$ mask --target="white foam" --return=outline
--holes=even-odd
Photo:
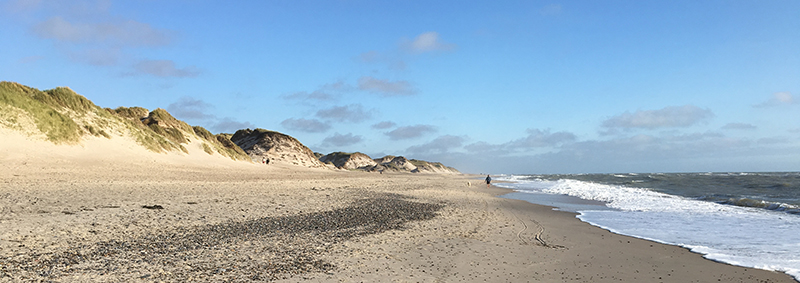
[[[740,207],[690,199],[643,189],[599,184],[573,180],[548,181],[539,179],[527,180],[523,177],[508,178],[516,182],[502,185],[520,191],[533,191],[554,194],[570,195],[584,199],[606,202],[608,206],[617,210],[605,211],[581,211],[580,219],[591,224],[604,228],[616,233],[642,238],[668,244],[684,246],[710,259],[735,265],[785,272],[800,281],[800,216],[754,208]]]

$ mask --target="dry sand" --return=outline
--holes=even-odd
[[[0,281],[118,282],[247,281],[372,282],[796,282],[784,274],[712,262],[681,248],[614,234],[578,221],[573,214],[516,200],[495,197],[508,191],[484,186],[470,176],[361,173],[235,162],[203,153],[199,147],[187,146],[192,154],[152,154],[121,138],[87,140],[83,146],[57,146],[1,131],[0,152]]]

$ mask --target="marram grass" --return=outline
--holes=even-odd
[[[27,128],[33,122],[39,132],[45,135],[48,140],[54,143],[79,143],[84,134],[108,138],[113,137],[108,132],[124,135],[129,135],[139,144],[153,152],[181,151],[188,154],[188,150],[182,145],[195,136],[199,137],[205,151],[211,155],[215,151],[234,160],[250,160],[249,156],[230,140],[230,135],[214,135],[202,127],[193,127],[175,118],[165,110],[160,108],[150,111],[141,107],[100,108],[89,100],[66,87],[61,87],[43,91],[17,83],[2,81],[0,85],[0,111],[3,111],[1,126],[21,131],[31,131]]]

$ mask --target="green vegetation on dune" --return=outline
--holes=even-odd
[[[216,136],[217,141],[219,142],[222,147],[217,151],[224,155],[225,155],[232,159],[237,160],[251,161],[251,159],[247,153],[237,145],[230,139],[229,135],[225,135],[221,134]]]
[[[134,119],[141,122],[141,118],[147,117],[150,111],[144,108],[140,107],[119,107],[115,109],[106,108],[107,111],[120,117],[130,119]]]
[[[193,126],[192,128],[194,133],[199,137],[205,140],[209,141],[216,140],[216,138],[211,132],[204,128],[200,126]]]
[[[200,126],[192,126],[193,130],[196,135],[206,141],[220,154],[235,160],[250,160],[250,157],[237,145],[230,140],[230,135],[222,134],[214,136],[211,132]],[[207,153],[212,154],[211,147],[207,149],[207,145],[203,143],[204,149]]]
[[[66,87],[58,87],[54,89],[43,91],[46,96],[38,99],[53,106],[60,106],[75,111],[76,113],[83,114],[96,110],[99,108],[89,100]]]
[[[193,133],[194,131],[192,127],[186,123],[175,118],[165,110],[160,108],[157,108],[149,113],[148,117],[151,121],[155,121],[160,126],[166,128],[174,128],[189,133]]]
[[[0,105],[21,109],[30,115],[39,131],[43,133],[51,142],[58,143],[77,143],[80,139],[82,130],[75,121],[57,111],[52,105],[58,102],[46,93],[20,84],[4,81],[0,83]]]
[[[204,151],[210,155],[211,155],[215,152],[213,150],[210,146],[209,147],[207,143],[203,143],[202,146]]]
[[[178,150],[189,153],[183,145],[198,136],[204,151],[212,155],[214,151],[235,160],[250,160],[249,156],[231,140],[231,135],[227,134],[214,135],[202,127],[193,127],[175,118],[165,110],[160,108],[150,111],[141,107],[100,108],[88,99],[76,93],[66,86],[43,91],[17,83],[2,81],[0,85],[0,126],[24,132],[30,135],[44,134],[48,140],[54,143],[79,143],[84,135],[112,138],[111,133],[118,135],[129,135],[139,144],[151,151],[159,153]]]

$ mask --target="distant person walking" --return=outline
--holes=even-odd
[[[487,187],[488,188],[489,188],[492,180],[493,179],[489,176],[491,175],[487,175],[486,179],[485,180]]]

